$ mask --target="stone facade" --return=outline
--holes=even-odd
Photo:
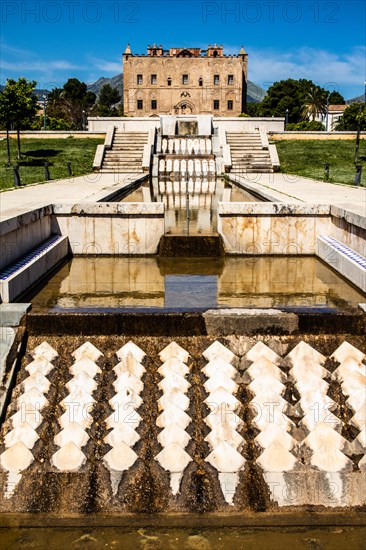
[[[170,48],[168,51],[154,45],[147,50],[147,55],[134,55],[128,45],[123,55],[124,91],[125,115],[130,116],[152,116],[162,114],[210,114],[229,117],[240,115],[246,108],[247,74],[247,55],[242,47],[238,55],[224,55],[222,46],[208,46],[207,51],[196,48]]]

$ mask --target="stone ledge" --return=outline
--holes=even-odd
[[[54,204],[54,212],[56,216],[65,215],[92,216],[111,216],[115,215],[122,216],[139,216],[143,217],[153,215],[164,216],[164,203],[117,203],[100,202],[96,203],[63,204]]]
[[[31,307],[31,303],[2,303],[0,306],[0,327],[15,327],[19,325],[24,315],[29,311]]]
[[[296,204],[292,203],[288,204],[278,202],[264,203],[228,203],[218,202],[218,215],[223,216],[258,216],[258,217],[266,215],[273,216],[329,216],[330,212],[330,205],[306,204]]]
[[[207,335],[226,335],[241,334],[252,335],[260,333],[283,334],[292,334],[298,331],[298,315],[273,309],[221,309],[219,310],[208,310],[203,315],[206,325]]]

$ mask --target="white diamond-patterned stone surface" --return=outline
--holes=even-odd
[[[159,367],[158,372],[163,378],[159,384],[159,388],[163,393],[158,402],[160,414],[157,420],[157,425],[163,429],[158,436],[158,440],[163,449],[155,458],[163,468],[170,473],[170,485],[173,495],[179,493],[181,480],[185,469],[192,459],[185,449],[191,438],[185,430],[191,420],[187,412],[190,402],[186,394],[190,386],[186,378],[189,372],[189,368],[186,364],[189,358],[189,353],[173,341],[160,352],[159,356],[163,364]]]
[[[124,472],[133,466],[139,456],[132,448],[140,438],[136,430],[141,420],[137,410],[142,403],[141,393],[144,387],[141,379],[145,372],[145,368],[141,363],[147,354],[132,342],[129,342],[115,353],[120,362],[113,368],[115,376],[113,387],[116,394],[108,401],[114,412],[106,420],[107,428],[112,429],[103,440],[111,446],[111,450],[104,456],[103,461],[110,472],[112,490],[113,494],[117,494],[118,488]]]
[[[216,340],[201,354],[206,360],[202,393],[194,391],[194,407],[205,405],[210,412],[204,420],[205,442],[195,442],[195,449],[210,465],[205,475],[212,476],[212,468],[216,469],[224,497],[229,506],[235,502],[240,472],[254,465],[258,484],[266,483],[272,502],[280,506],[318,505],[329,507],[340,506],[360,506],[365,504],[364,486],[366,478],[366,373],[365,354],[348,342],[343,342],[327,357],[303,340],[294,347],[266,338],[266,344],[257,338],[251,345],[236,338],[231,346],[229,337],[227,346]],[[131,470],[132,477],[139,470],[135,467],[137,459],[146,460],[144,444],[136,451],[136,447],[146,430],[138,429],[143,421],[138,410],[149,396],[150,386],[144,387],[144,376],[149,364],[144,351],[135,342],[129,342],[116,352],[118,363],[114,366],[112,382],[108,362],[113,350],[101,362],[102,352],[88,341],[72,352],[73,360],[65,386],[52,386],[53,381],[65,379],[54,376],[56,365],[61,370],[67,368],[49,342],[44,342],[30,351],[31,360],[23,369],[2,429],[0,460],[0,472],[6,479],[3,495],[9,505],[21,477],[29,475],[36,457],[42,485],[42,468],[51,466],[60,475],[70,472],[84,474],[89,470],[83,468],[92,449],[109,445],[111,449],[101,458],[110,475],[112,494],[116,497],[122,476]],[[192,442],[188,427],[191,422],[189,393],[190,383],[188,361],[197,360],[187,340],[186,350],[173,340],[158,354],[161,359],[157,425],[161,430],[157,437],[161,450],[154,458],[169,474],[171,493],[179,498],[170,500],[180,506],[181,480],[192,459],[187,449]],[[42,424],[49,404],[52,411],[60,411],[50,442],[38,434],[50,433]],[[103,424],[96,426],[94,407],[112,407]],[[50,462],[39,459],[39,449],[47,451],[50,445],[52,454]],[[246,464],[244,443],[252,445],[255,454]],[[109,403],[96,403],[107,391]],[[103,435],[90,442],[91,432]],[[246,491],[247,478],[243,476],[242,491]],[[193,367],[192,380],[199,380]],[[241,402],[238,396],[245,396],[250,400]]]
[[[20,394],[14,403],[16,411],[10,418],[11,428],[4,437],[5,450],[0,456],[0,465],[7,473],[7,486],[5,494],[6,498],[10,498],[22,477],[22,473],[30,466],[34,459],[32,450],[39,439],[39,435],[36,430],[43,420],[41,412],[48,403],[47,397],[51,384],[47,377],[54,368],[52,362],[57,358],[58,354],[47,342],[43,342],[29,353],[33,359],[24,369],[29,375],[20,384],[19,388]]]
[[[91,413],[96,403],[93,394],[97,388],[95,377],[101,371],[96,363],[103,354],[90,342],[86,342],[72,353],[74,362],[68,371],[74,376],[65,384],[69,394],[59,403],[64,411],[58,420],[61,430],[54,438],[54,443],[60,448],[51,456],[51,465],[61,472],[77,472],[85,463],[87,459],[82,449],[89,442],[89,436],[86,430],[91,426],[93,419]]]
[[[333,413],[338,405],[328,396],[329,384],[324,378],[330,378],[330,373],[321,366],[325,363],[325,358],[306,343],[302,342],[287,356],[293,366],[289,372],[300,395],[299,404],[303,415],[300,425],[304,427],[308,434],[300,444],[311,451],[310,465],[324,474],[330,485],[338,487],[331,505],[342,505],[343,483],[341,472],[352,471],[352,462],[342,451],[347,445],[346,439],[340,435],[342,428],[342,421]]]
[[[284,475],[295,468],[297,460],[293,451],[296,446],[296,440],[290,435],[294,426],[292,421],[286,415],[288,404],[284,398],[286,375],[279,367],[280,357],[264,343],[260,342],[246,354],[246,359],[253,362],[246,371],[246,375],[251,379],[247,387],[253,396],[250,406],[254,415],[253,424],[260,432],[255,440],[262,450],[256,461],[264,471],[264,478],[269,485],[273,484],[282,485],[284,481]],[[280,505],[284,503],[282,499],[277,499]]]
[[[244,468],[245,460],[240,451],[243,447],[244,439],[239,433],[243,426],[243,422],[237,413],[241,407],[241,403],[235,396],[239,387],[234,379],[238,377],[238,371],[230,364],[236,358],[233,353],[219,342],[215,341],[211,346],[204,351],[203,355],[209,362],[202,370],[207,377],[204,387],[209,396],[204,400],[210,411],[204,422],[212,429],[205,439],[209,446],[211,451],[206,459],[218,472],[222,492],[227,503],[232,504],[239,478],[240,471]]]

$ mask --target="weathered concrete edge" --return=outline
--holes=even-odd
[[[90,216],[111,216],[116,215],[121,216],[142,216],[157,215],[160,217],[164,217],[164,203],[128,203],[100,202],[92,203],[84,202],[86,203],[71,204],[54,204],[54,214],[57,216],[67,215]]]
[[[366,188],[365,190],[365,216],[346,210],[345,208],[339,207],[335,205],[331,205],[330,215],[335,217],[343,219],[347,222],[352,225],[366,230]]]
[[[32,334],[53,335],[57,334],[72,335],[76,334],[86,336],[98,334],[108,335],[153,336],[189,336],[208,336],[208,331],[204,312],[165,312],[154,311],[150,312],[122,311],[100,311],[95,312],[85,311],[78,312],[70,311],[59,313],[28,313],[27,318],[27,330]],[[352,309],[351,311],[326,313],[322,312],[287,312],[297,317],[298,329],[293,328],[296,324],[293,317],[285,317],[285,328],[273,325],[273,321],[267,326],[271,326],[271,333],[277,335],[288,335],[288,329],[293,330],[292,335],[305,334],[345,334],[364,335],[366,331],[366,315],[359,309]],[[252,324],[250,335],[258,335],[269,334],[266,325],[263,329],[258,323],[258,330],[254,329]],[[246,329],[239,333],[247,336]],[[245,318],[240,322],[243,328]],[[234,334],[239,334],[238,328]],[[282,312],[287,314],[286,309]]]
[[[239,334],[254,335],[259,333],[292,334],[297,333],[299,328],[299,317],[295,314],[273,309],[231,309],[209,310],[202,314],[204,318],[208,335],[221,335],[225,336]]]
[[[121,515],[115,514],[98,514],[94,515],[80,514],[69,514],[61,516],[54,513],[22,514],[0,513],[0,528],[43,528],[76,527],[80,528],[87,527],[124,527],[128,528],[141,527],[188,528],[199,527],[256,527],[260,528],[305,527],[310,526],[314,527],[345,526],[365,527],[366,516],[364,512],[346,509],[342,511],[333,512],[313,511],[309,512],[302,507],[290,511],[276,512],[272,511],[256,513],[246,511],[238,513],[174,514],[125,514]]]
[[[304,204],[276,202],[266,203],[232,203],[218,202],[218,216],[254,216],[252,215],[260,216],[266,215],[279,216],[330,216],[330,204],[312,204],[308,203]]]

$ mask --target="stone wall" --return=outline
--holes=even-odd
[[[355,140],[357,132],[325,132],[323,131],[315,132],[306,131],[302,132],[288,131],[289,132],[272,130],[271,131],[270,139],[278,141],[289,140]],[[361,132],[361,139],[366,139],[366,135],[365,132]]]
[[[54,205],[54,230],[68,236],[71,252],[76,255],[133,255],[156,254],[161,236],[164,234],[164,203],[90,203],[74,205]]]
[[[326,205],[301,205],[277,203],[218,203],[218,231],[222,236],[226,253],[230,254],[255,255],[293,255],[314,254],[316,250],[316,239],[318,235],[327,234],[331,231],[330,206]]]
[[[15,261],[50,237],[52,233],[52,225],[51,221],[53,210],[52,205],[37,209],[4,221],[0,222],[0,269]]]
[[[156,114],[217,114],[221,116],[237,116],[244,111],[246,94],[247,66],[247,56],[191,57],[159,56],[155,57],[145,56],[123,55],[124,73],[124,105],[125,113],[130,116],[150,116]],[[137,100],[143,101],[143,109],[137,109]],[[137,84],[137,75],[142,75],[142,84]],[[214,75],[219,75],[219,83],[214,85]],[[152,74],[156,75],[156,84],[151,83]],[[228,83],[228,75],[232,75],[233,79],[232,85]],[[187,75],[188,79],[187,84],[183,84],[183,75]],[[156,109],[152,109],[151,101],[156,100]],[[219,101],[218,108],[214,110],[214,101]],[[228,110],[228,101],[232,101],[232,109]],[[168,86],[168,78],[171,84]]]

